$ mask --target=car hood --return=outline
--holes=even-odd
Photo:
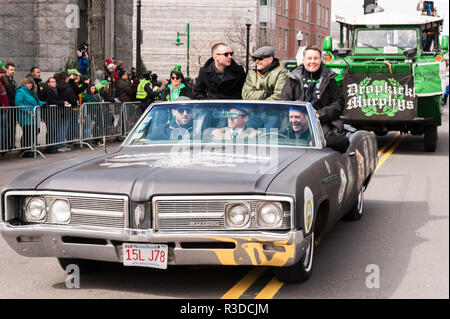
[[[54,173],[35,187],[39,190],[50,190],[101,193],[122,194],[129,195],[133,201],[146,201],[154,195],[187,194],[209,194],[264,193],[274,178],[291,163],[306,153],[307,149],[291,147],[256,147],[249,149],[226,148],[222,146],[197,148],[190,146],[145,146],[141,147],[124,147],[120,151],[74,165],[72,160],[69,167]]]

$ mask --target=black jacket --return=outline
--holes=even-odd
[[[233,59],[230,66],[225,68],[222,80],[217,76],[214,64],[214,59],[210,58],[200,70],[199,75],[196,81],[194,91],[194,99],[241,99],[241,94],[246,76],[243,66],[238,65]]]
[[[335,80],[336,74],[322,64],[321,69],[317,72],[320,72],[320,77],[317,75],[320,79],[319,92],[318,96],[319,100],[313,105],[319,115],[321,124],[331,124],[341,131],[343,130],[343,122],[340,118],[343,112],[345,105],[344,97]],[[281,100],[294,101],[305,101],[305,97],[303,95],[303,88],[305,84],[303,80],[304,76],[304,65],[302,64],[291,72],[282,91]]]
[[[56,105],[59,107],[64,107],[64,101],[66,100],[61,99],[60,95],[58,93],[57,89],[52,89],[52,88],[48,86],[46,87],[45,87],[42,93],[43,99],[43,101],[47,102],[49,106],[52,105]]]
[[[57,84],[57,88],[58,94],[61,100],[69,102],[73,108],[75,108],[79,105],[77,104],[78,100],[77,96],[73,89],[73,88],[69,83],[63,82],[58,82]]]

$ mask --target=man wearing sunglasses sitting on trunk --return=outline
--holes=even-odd
[[[211,51],[212,56],[200,70],[199,75],[196,81],[194,89],[194,99],[241,99],[242,88],[245,81],[245,75],[244,68],[240,65],[238,65],[232,57],[233,53],[230,49],[227,44],[219,43],[213,46]]]

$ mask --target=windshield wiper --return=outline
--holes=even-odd
[[[366,43],[360,43],[363,45],[367,47],[373,48],[374,49],[378,49],[376,50],[380,49],[376,47]]]

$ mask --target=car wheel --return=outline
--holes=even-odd
[[[388,131],[383,131],[379,130],[381,131],[374,131],[374,132],[376,135],[381,137],[387,135],[388,133]]]
[[[67,267],[70,265],[75,265],[79,267],[80,273],[81,274],[86,274],[93,273],[99,270],[103,264],[103,263],[98,261],[81,259],[65,258],[58,258],[58,261],[60,265],[64,271],[67,271]]]
[[[433,126],[429,126],[425,127],[424,138],[424,147],[426,152],[435,152],[437,148],[437,135],[438,137],[437,131],[437,127],[438,126],[434,125]]]
[[[288,267],[274,267],[274,273],[278,280],[285,283],[299,283],[304,282],[309,279],[312,273],[313,265],[315,243],[314,238],[314,231],[310,236],[308,245],[303,256],[298,263]]]
[[[365,188],[363,185],[362,187],[358,194],[356,203],[344,217],[344,220],[351,221],[355,221],[361,219],[362,216],[364,211],[364,192]]]

